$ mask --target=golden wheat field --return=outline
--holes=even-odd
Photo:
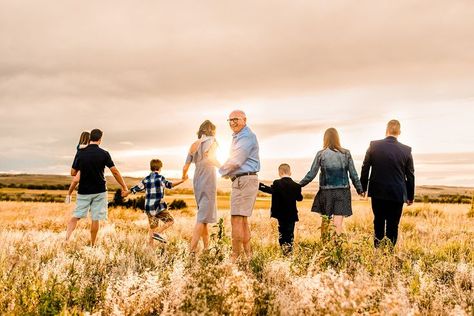
[[[70,242],[64,242],[66,224],[74,205],[55,203],[0,202],[0,272],[0,313],[7,315],[41,314],[148,315],[353,315],[474,315],[474,219],[468,215],[471,205],[417,204],[405,209],[400,228],[401,234],[394,254],[388,247],[374,251],[372,244],[372,219],[369,201],[354,201],[354,215],[345,221],[345,235],[325,243],[320,242],[319,231],[320,217],[309,211],[310,200],[300,203],[300,219],[295,232],[296,249],[293,257],[282,257],[278,246],[276,221],[269,219],[268,199],[260,199],[251,219],[252,242],[254,253],[250,260],[235,264],[230,262],[230,215],[223,202],[219,213],[224,225],[213,227],[211,249],[194,257],[188,254],[187,249],[195,219],[194,207],[175,212],[175,225],[167,232],[168,244],[151,247],[146,244],[147,220],[142,212],[123,209],[109,209],[109,220],[102,224],[96,248],[88,247],[88,221],[81,221]]]

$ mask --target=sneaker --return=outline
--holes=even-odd
[[[165,243],[167,243],[166,239],[164,238],[160,235],[156,233],[154,233],[152,238],[155,240]]]

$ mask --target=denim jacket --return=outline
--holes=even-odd
[[[363,192],[361,183],[357,174],[352,157],[348,150],[344,150],[341,152],[327,148],[318,152],[313,162],[310,170],[300,182],[300,186],[304,186],[311,182],[316,176],[320,168],[321,170],[319,178],[320,189],[350,188],[349,182],[348,175],[349,174],[352,182],[359,194]]]

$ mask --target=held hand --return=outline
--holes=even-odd
[[[123,197],[127,197],[130,193],[130,191],[126,190],[122,190],[121,195]]]
[[[189,177],[186,173],[186,175],[182,175],[184,176],[182,178],[183,182],[189,179]]]

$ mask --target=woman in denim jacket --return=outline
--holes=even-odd
[[[342,223],[344,217],[352,216],[350,184],[349,183],[348,174],[359,195],[363,196],[363,190],[349,150],[342,148],[340,144],[339,136],[337,130],[333,128],[325,130],[323,150],[318,152],[313,162],[310,170],[306,175],[299,183],[303,187],[312,181],[316,176],[320,168],[319,183],[320,187],[312,206],[312,211],[323,215],[321,227],[321,236],[325,239],[330,219],[333,217],[337,235],[342,233]]]

